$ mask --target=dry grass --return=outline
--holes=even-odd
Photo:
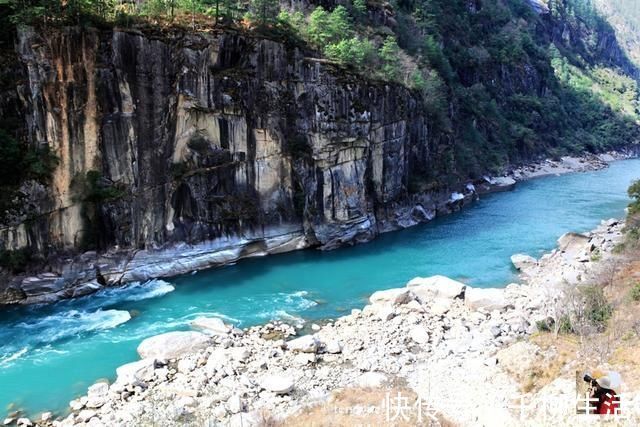
[[[530,341],[538,346],[545,352],[552,350],[555,356],[543,360],[533,368],[528,377],[524,379],[518,378],[524,392],[535,392],[563,374],[573,371],[586,372],[606,364],[611,369],[620,372],[628,389],[640,389],[640,302],[630,299],[631,288],[640,282],[640,251],[627,251],[606,274],[606,283],[602,282],[607,300],[615,309],[605,331],[584,336],[568,335],[555,336],[551,333],[540,333],[531,337]]]
[[[446,420],[441,414],[432,414],[425,402],[422,407],[422,417],[418,416],[418,409],[414,405],[419,400],[415,392],[405,387],[399,386],[386,389],[351,388],[335,391],[332,396],[326,403],[308,408],[297,414],[284,420],[280,425],[290,427],[345,427],[368,426],[392,426],[396,427],[423,426],[440,426],[447,427],[456,425]],[[403,411],[398,411],[398,402],[402,402]],[[398,400],[399,395],[402,400]]]
[[[546,356],[541,356],[539,363],[536,364],[525,378],[516,378],[520,384],[521,388],[524,393],[536,392],[560,376],[564,367],[571,361],[575,359],[578,351],[579,345],[578,341],[575,337],[569,336],[560,336],[556,337],[553,333],[540,333],[531,337],[530,341],[538,346]]]

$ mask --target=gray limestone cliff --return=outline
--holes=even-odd
[[[232,33],[190,34],[178,31],[159,36],[137,32],[68,28],[44,35],[27,28],[19,32],[17,50],[25,75],[17,88],[25,113],[29,143],[49,146],[60,159],[49,188],[35,184],[28,192],[29,214],[16,213],[0,230],[0,249],[13,250],[25,248],[49,258],[49,273],[35,277],[16,277],[5,288],[2,300],[35,302],[90,292],[101,285],[185,272],[250,256],[314,246],[328,248],[369,240],[381,232],[405,227],[433,218],[438,209],[450,210],[462,200],[449,200],[450,189],[410,195],[410,175],[428,176],[440,149],[429,138],[429,124],[421,105],[422,99],[401,85],[364,80],[311,57],[300,48],[281,42]]]

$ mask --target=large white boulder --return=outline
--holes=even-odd
[[[407,283],[407,288],[423,303],[427,303],[435,299],[440,298],[453,299],[460,296],[464,292],[466,285],[463,283],[456,281],[445,276],[437,275],[425,278],[417,277]]]
[[[317,339],[312,335],[306,335],[287,342],[286,343],[287,348],[293,352],[310,353],[315,353],[318,349],[319,343]]]
[[[515,268],[521,271],[533,267],[537,265],[537,260],[529,255],[521,254],[516,254],[511,256],[511,261]]]
[[[260,386],[264,389],[277,394],[286,394],[292,391],[294,387],[294,380],[289,377],[278,375],[272,375],[264,377],[260,382]]]
[[[419,344],[427,344],[429,341],[429,334],[425,328],[416,324],[409,332],[409,337],[415,342]]]
[[[161,360],[175,359],[185,354],[192,353],[205,348],[209,345],[210,338],[206,335],[202,333],[193,331],[175,331],[151,337],[146,339],[138,346],[137,351],[141,358],[153,358]]]
[[[222,320],[218,318],[214,318],[198,317],[191,322],[191,326],[194,328],[199,329],[207,333],[218,335],[228,335],[231,331],[231,326],[225,325]]]
[[[467,287],[465,294],[465,305],[472,310],[477,310],[482,309],[486,311],[501,310],[505,309],[508,305],[505,296],[505,290],[501,288],[479,288]]]
[[[331,339],[324,342],[324,350],[326,353],[333,354],[337,354],[342,352],[343,347],[341,342],[335,339]]]
[[[105,382],[99,382],[89,387],[87,395],[88,400],[85,407],[92,408],[98,408],[102,406],[106,403],[108,396],[109,389],[109,385]]]
[[[406,288],[395,288],[375,292],[370,296],[369,301],[373,304],[389,304],[396,305],[405,304],[412,300],[413,296],[410,290]]]
[[[123,385],[133,383],[137,381],[146,382],[154,378],[154,373],[156,362],[155,358],[148,358],[123,365],[117,368],[116,371],[117,376],[116,383]]]

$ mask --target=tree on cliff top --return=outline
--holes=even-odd
[[[261,26],[264,26],[275,22],[280,11],[279,2],[276,0],[251,0],[249,4],[249,17]]]

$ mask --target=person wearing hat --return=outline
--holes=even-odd
[[[612,388],[611,381],[608,376],[603,376],[595,380],[595,389],[592,396],[593,402],[592,404],[595,406],[595,414],[603,415],[610,414],[616,414],[619,407],[619,398],[616,393]]]

